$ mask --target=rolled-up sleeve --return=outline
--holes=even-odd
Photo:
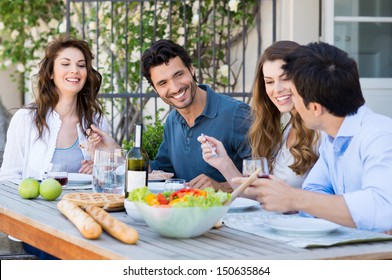
[[[373,135],[366,140],[360,148],[360,154],[363,164],[361,171],[361,185],[359,190],[345,193],[344,198],[354,221],[357,227],[361,229],[379,231],[384,231],[392,229],[392,184],[388,176],[392,174],[392,134],[385,133]]]

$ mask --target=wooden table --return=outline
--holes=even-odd
[[[223,226],[219,229],[212,229],[200,237],[191,239],[172,239],[162,237],[150,229],[147,225],[135,224],[125,212],[111,212],[113,216],[137,229],[139,233],[139,240],[136,246],[124,244],[105,233],[97,240],[90,240],[83,238],[76,228],[57,210],[56,205],[58,201],[46,201],[41,198],[31,200],[21,199],[17,192],[17,185],[10,182],[0,182],[0,230],[24,241],[61,259],[177,259],[183,260],[192,259],[267,259],[271,260],[306,259],[392,259],[392,241],[373,242],[320,248],[306,249],[294,247],[261,237],[243,232]],[[70,192],[65,190],[63,194]]]

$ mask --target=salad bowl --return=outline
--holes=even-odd
[[[191,238],[199,236],[203,234],[212,228],[225,214],[228,210],[230,206],[224,206],[204,208],[200,207],[182,207],[162,208],[156,207],[140,202],[135,202],[135,204],[147,225],[163,236],[174,238]]]
[[[230,194],[220,191],[215,192],[213,188],[207,188],[203,190],[185,188],[175,191],[166,191],[157,194],[153,193],[146,187],[132,190],[129,195],[128,199],[135,205],[143,219],[148,226],[163,236],[173,238],[191,238],[199,236],[211,229],[225,214],[231,208],[227,205],[223,205],[230,199]]]
[[[135,204],[135,203],[126,199],[124,201],[124,207],[128,216],[130,216],[135,222],[140,223],[144,223],[144,220],[138,209]]]

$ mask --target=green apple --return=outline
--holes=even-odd
[[[60,183],[56,180],[52,178],[47,178],[41,182],[40,189],[40,195],[45,199],[50,201],[55,200],[61,195],[62,191],[62,187]]]
[[[32,178],[24,178],[20,183],[18,187],[18,192],[21,197],[25,199],[30,199],[38,197],[40,192],[39,193],[40,186],[39,182],[36,180]]]

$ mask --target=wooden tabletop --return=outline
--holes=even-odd
[[[233,229],[224,226],[219,229],[213,229],[199,237],[191,239],[172,239],[163,237],[156,233],[144,224],[137,224],[124,212],[110,212],[111,215],[135,228],[139,233],[139,242],[135,245],[127,245],[113,238],[104,232],[98,240],[90,240],[83,238],[77,229],[58,210],[56,205],[59,200],[53,201],[46,201],[39,197],[31,200],[23,199],[17,194],[17,185],[10,182],[0,182],[0,230],[24,241],[61,259],[167,259],[171,260],[178,259],[184,260],[191,259],[267,259],[271,260],[306,259],[392,259],[392,241],[362,243],[321,248],[304,249],[291,246],[272,240]],[[71,191],[63,191],[64,194]]]

